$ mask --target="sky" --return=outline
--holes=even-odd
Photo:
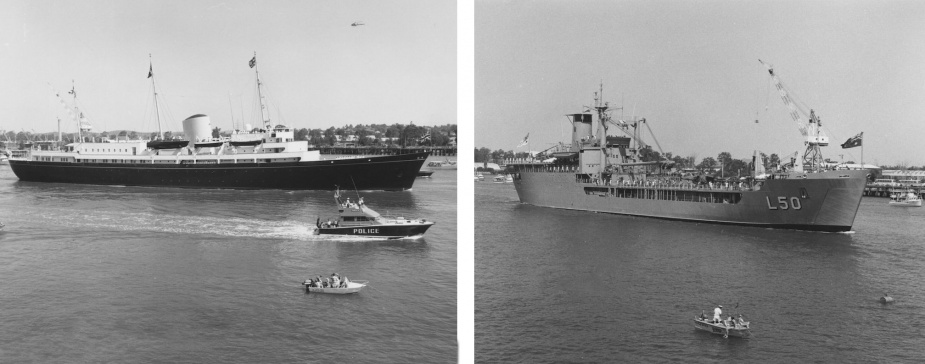
[[[259,125],[254,70],[247,65],[256,51],[257,63],[273,122],[297,128],[325,128],[350,124],[407,123],[418,125],[457,124],[456,93],[456,3],[449,1],[412,0],[392,1],[210,1],[0,0],[0,130],[54,132],[61,117],[63,132],[76,132],[76,126],[52,90],[72,101],[67,92],[75,85],[79,106],[94,126],[93,131],[122,130],[157,131],[151,82],[147,77],[151,57],[160,105],[166,105],[169,115],[160,119],[164,130],[182,130],[181,120],[195,114],[208,114],[213,125],[229,131],[234,123]],[[350,26],[359,20],[366,25]]]
[[[475,146],[516,151],[541,150],[570,138],[570,127],[564,115],[583,111],[581,106],[590,105],[602,82],[604,99],[613,107],[625,107],[613,113],[617,117],[644,116],[663,151],[700,160],[727,151],[740,160],[751,156],[754,150],[783,156],[805,151],[803,140],[783,101],[771,86],[768,71],[757,59],[770,63],[796,101],[818,114],[831,143],[821,151],[826,158],[887,165],[925,166],[925,153],[920,153],[925,122],[925,1],[488,1],[475,1],[474,30],[475,56]],[[863,131],[863,148],[842,149],[839,144]],[[516,148],[529,132],[529,147]]]

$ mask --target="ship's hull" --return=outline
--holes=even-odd
[[[833,232],[850,231],[858,209],[865,185],[867,171],[838,171],[793,175],[789,178],[767,180],[756,190],[711,189],[707,186],[700,189],[687,189],[632,186],[608,186],[578,182],[575,173],[546,171],[541,167],[522,166],[516,169],[514,184],[521,202],[538,206],[711,223]]]
[[[340,227],[318,228],[317,233],[320,235],[331,235],[357,237],[382,238],[385,239],[398,239],[412,237],[421,236],[435,223],[431,222],[406,224],[389,225],[385,224],[381,225],[356,226],[346,227]]]
[[[383,156],[301,162],[210,164],[153,164],[52,162],[21,160],[10,160],[10,167],[20,180],[34,182],[67,183],[111,185],[201,188],[310,190],[333,190],[338,187],[362,190],[404,190],[411,189],[417,174],[429,154],[425,152],[391,156]]]
[[[699,330],[707,331],[714,334],[723,335],[726,337],[730,336],[744,338],[748,338],[751,336],[749,327],[736,326],[730,327],[723,324],[713,323],[708,320],[703,320],[696,318],[694,320],[694,327]]]

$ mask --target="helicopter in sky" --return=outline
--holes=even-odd
[[[353,27],[365,25],[362,21],[358,21],[351,24],[352,27],[353,25]]]

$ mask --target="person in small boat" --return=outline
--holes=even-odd
[[[700,315],[699,318],[701,321],[705,321],[706,319],[705,315],[703,310],[702,310]]]
[[[333,273],[331,279],[331,287],[334,288],[338,288],[340,285],[339,278],[336,273]]]
[[[344,277],[342,282],[342,286],[343,288],[347,288],[348,287],[349,279],[346,277]]]
[[[363,204],[364,206],[364,202],[363,197],[360,197],[358,203],[358,204],[362,206]]]
[[[722,321],[721,314],[722,316],[722,305],[718,305],[714,310],[714,314],[713,321],[714,323],[718,323]]]
[[[746,323],[744,320],[742,315],[740,314],[739,314],[736,322],[738,326],[746,327]]]

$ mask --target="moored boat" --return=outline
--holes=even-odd
[[[422,178],[429,178],[433,175],[434,171],[431,171],[419,170],[417,176],[417,177]]]
[[[897,192],[891,195],[890,201],[888,202],[889,206],[902,207],[922,207],[922,200],[912,189],[907,191],[903,191]]]
[[[451,161],[447,159],[443,161],[432,161],[427,163],[427,168],[432,169],[436,169],[453,170],[457,169],[457,165],[455,161]]]
[[[368,207],[360,196],[357,201],[351,202],[349,198],[342,200],[338,189],[334,196],[338,207],[338,217],[322,221],[320,217],[316,220],[316,226],[315,235],[321,235],[383,239],[397,239],[421,237],[435,222],[422,219],[408,219],[404,217],[384,216]]]
[[[513,183],[514,181],[513,176],[509,174],[505,174],[503,175],[499,175],[494,177],[493,180],[494,183]]]

